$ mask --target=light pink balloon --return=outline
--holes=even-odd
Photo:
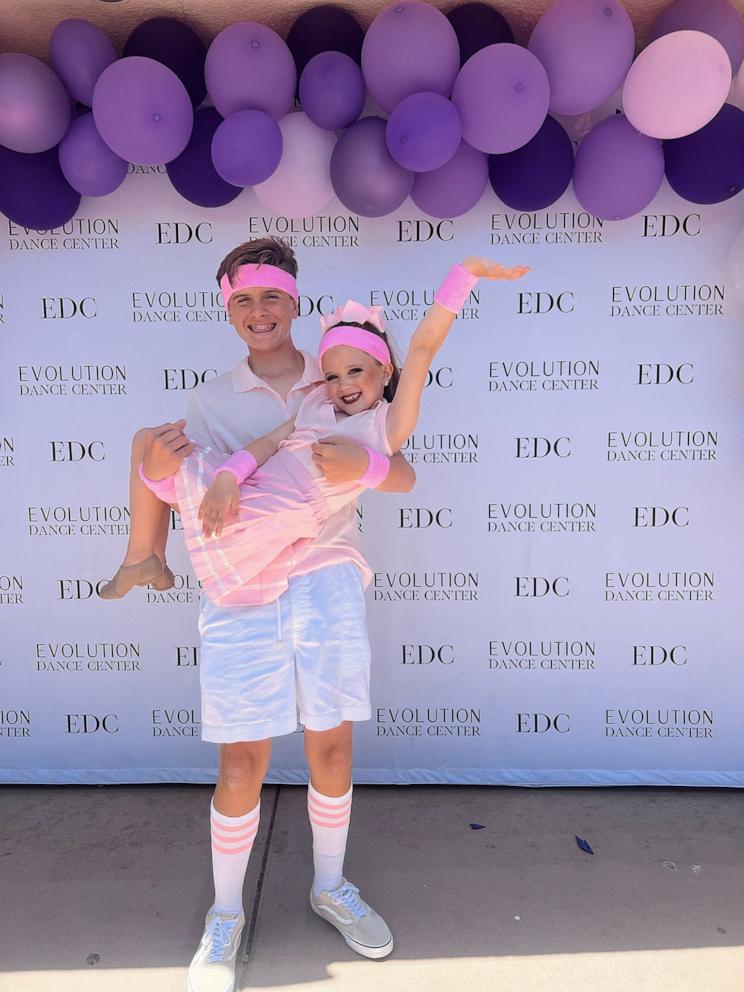
[[[695,132],[713,119],[725,102],[731,83],[731,63],[723,46],[709,35],[696,31],[679,31],[664,36],[651,43],[638,57],[629,70],[623,89],[623,108],[628,121],[642,133],[661,139],[678,138]]]
[[[334,133],[320,128],[311,121],[305,113],[298,112],[287,115],[278,122],[283,138],[283,152],[280,164],[269,178],[253,187],[259,202],[272,213],[293,217],[313,216],[323,210],[335,196],[330,177],[330,158],[337,141]]]

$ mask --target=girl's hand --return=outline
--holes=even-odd
[[[530,271],[530,266],[522,266],[505,267],[488,258],[483,257],[469,256],[463,260],[461,264],[477,277],[498,280],[515,280],[520,278]]]
[[[225,470],[218,473],[205,495],[198,512],[198,517],[203,521],[203,533],[205,537],[220,536],[224,523],[237,518],[239,505],[238,494],[238,485],[234,474]]]

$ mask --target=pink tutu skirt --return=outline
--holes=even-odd
[[[260,605],[274,601],[287,589],[289,575],[303,554],[310,540],[316,537],[329,515],[328,507],[313,478],[295,456],[282,449],[273,456],[246,482],[239,486],[239,518],[225,525],[219,537],[204,538],[198,510],[217,469],[225,460],[225,454],[208,448],[196,451],[185,460],[174,480],[187,550],[196,575],[211,601],[227,605]]]

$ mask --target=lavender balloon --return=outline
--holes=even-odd
[[[171,182],[176,191],[187,200],[199,206],[212,208],[228,204],[240,195],[241,189],[223,179],[217,172],[213,165],[211,151],[213,136],[222,119],[214,108],[208,107],[195,112],[193,129],[188,145],[178,157],[167,164],[166,169]]]
[[[381,217],[399,208],[410,192],[414,179],[414,174],[398,165],[389,154],[385,139],[386,122],[378,117],[367,117],[353,124],[339,139],[331,157],[330,171],[332,184],[338,198],[348,210],[366,217]]]
[[[459,47],[456,34],[448,20],[440,11],[421,0],[404,0],[383,10],[374,20],[367,31],[362,49],[362,68],[369,91],[379,105],[389,113],[404,97],[421,92],[434,92],[449,97],[459,68]]]
[[[570,115],[584,113],[599,105],[611,95],[622,82],[633,60],[635,43],[633,25],[627,12],[618,0],[557,0],[541,17],[532,32],[528,47],[544,66],[550,82],[550,113]]]
[[[574,165],[573,146],[567,133],[555,119],[548,116],[539,131],[525,146],[508,154],[491,156],[489,162],[489,174],[492,187],[497,196],[508,206],[521,211],[532,211],[542,209],[556,202],[565,191],[570,183]]]
[[[269,178],[278,166],[282,155],[283,140],[281,131],[275,120],[267,113],[257,110],[244,110],[231,115],[217,127],[211,144],[213,164],[218,174],[227,182],[240,187],[252,186]]]
[[[209,47],[205,65],[205,77],[208,92],[217,110],[226,118],[239,111],[249,109],[263,110],[277,120],[288,112],[293,103],[296,85],[296,69],[290,50],[278,34],[261,24],[246,21],[233,24],[220,32]]]
[[[129,57],[115,62],[102,73],[95,87],[93,98],[93,114],[99,133],[108,146],[121,157],[130,162],[143,165],[156,165],[169,162],[180,154],[188,144],[193,124],[193,112],[191,102],[185,87],[172,71],[157,61],[141,57]]]
[[[485,154],[462,142],[458,150],[450,161],[439,169],[417,175],[410,196],[417,207],[424,213],[437,218],[452,218],[460,216],[474,207],[480,199],[488,183],[488,160]]]
[[[12,150],[25,153],[34,153],[46,150],[59,143],[68,128],[70,120],[70,100],[64,86],[56,74],[40,60],[21,53],[0,54],[0,143]]]
[[[276,170],[268,180],[255,186],[254,193],[262,206],[273,213],[291,217],[312,216],[324,210],[335,197],[330,178],[330,160],[337,140],[334,135],[312,123],[305,113],[289,113],[279,124],[283,140],[283,151],[281,161]]]
[[[138,56],[151,58],[165,65],[175,73],[184,85],[194,107],[200,106],[206,94],[206,85],[204,81],[204,66],[206,55],[206,46],[192,28],[183,21],[170,17],[155,17],[144,22],[134,29],[125,43],[123,57]]]
[[[326,130],[335,130],[347,127],[357,119],[363,110],[366,96],[366,89],[361,69],[349,56],[337,51],[327,51],[314,56],[307,64],[300,78],[299,89],[300,102],[305,113],[314,124]]]
[[[92,113],[88,113],[73,121],[58,150],[60,166],[65,177],[74,190],[86,196],[101,196],[109,194],[119,187],[127,175],[128,163],[114,153],[102,139],[95,125]]]
[[[588,134],[578,149],[574,169],[573,185],[576,196],[582,206],[594,216],[609,220],[625,219],[643,210],[653,199],[661,184],[664,174],[664,159],[661,142],[640,133],[621,114],[604,120]]]
[[[56,149],[50,149],[40,153],[18,153],[0,145],[0,211],[16,224],[34,230],[49,230],[62,226],[73,217],[80,204],[80,196],[66,181],[61,170]]]
[[[676,0],[662,12],[652,26],[650,42],[662,36],[679,30],[695,30],[711,35],[725,48],[731,62],[732,73],[736,73],[744,58],[744,21],[734,6],[727,0]]]
[[[460,113],[463,127],[463,138],[470,144],[483,152],[500,154],[512,151],[527,143],[538,131],[546,117],[550,96],[550,88],[545,70],[535,56],[519,46],[505,43],[486,47],[472,56],[459,72],[452,94],[452,101]]]
[[[459,44],[461,65],[482,48],[501,43],[514,43],[514,35],[505,17],[497,10],[486,3],[478,2],[468,2],[448,12],[447,17],[456,32]]]
[[[94,87],[101,73],[118,58],[113,44],[101,29],[87,21],[80,19],[72,18],[61,21],[53,30],[50,41],[50,60],[53,68],[67,88],[71,96],[77,101],[87,107],[91,107]]]
[[[389,118],[386,129],[387,149],[398,164],[414,172],[425,172],[440,168],[451,159],[459,147],[462,139],[462,126],[458,112],[449,100],[437,93],[419,93],[405,98],[396,107]]]
[[[722,202],[738,194],[744,187],[744,111],[726,103],[713,120],[698,131],[688,136],[664,142],[664,147],[667,180],[678,194],[689,201],[702,204]]]

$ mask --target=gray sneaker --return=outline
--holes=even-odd
[[[311,889],[310,904],[313,911],[339,930],[347,944],[359,954],[369,958],[377,959],[386,957],[393,949],[393,937],[387,924],[372,908],[361,899],[358,888],[343,878],[341,885],[332,891],[324,890],[316,897]]]
[[[245,918],[242,913],[222,913],[210,908],[205,919],[205,929],[198,947],[189,967],[188,976],[188,992],[234,992],[236,959]]]

